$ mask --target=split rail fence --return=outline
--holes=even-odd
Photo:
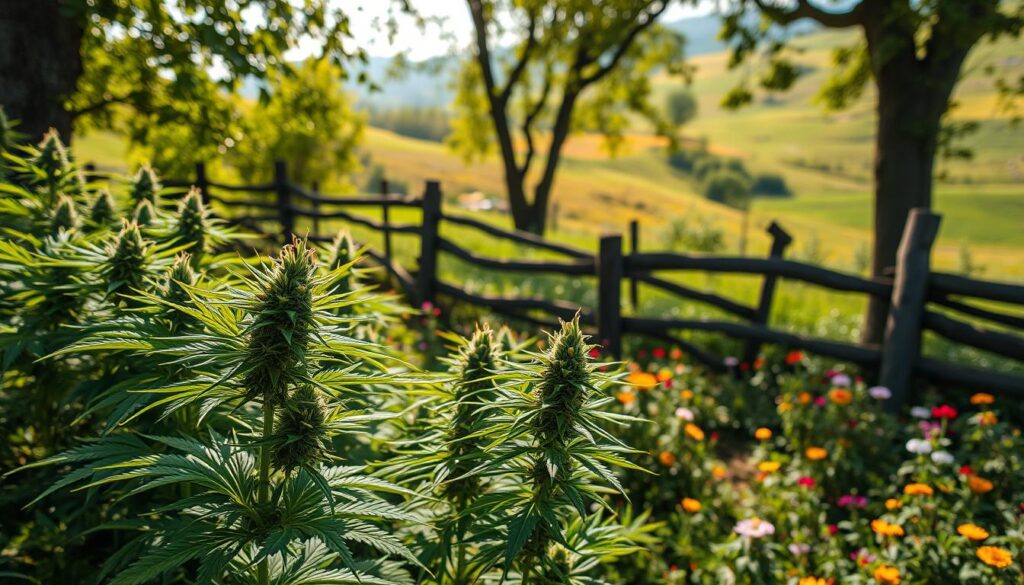
[[[386,269],[391,278],[414,302],[434,301],[439,294],[504,315],[545,326],[555,325],[553,318],[569,319],[577,314],[613,356],[621,356],[623,335],[646,335],[677,345],[711,369],[725,370],[724,360],[678,336],[679,331],[713,332],[745,340],[744,360],[753,360],[762,344],[775,344],[853,363],[877,375],[878,383],[893,390],[890,407],[897,408],[906,402],[916,377],[938,384],[1024,397],[1024,375],[962,365],[921,355],[922,332],[929,331],[954,342],[1024,363],[1024,319],[1017,310],[1024,307],[1024,286],[976,279],[931,270],[930,257],[942,217],[926,209],[914,209],[905,227],[893,278],[868,278],[785,258],[792,237],[775,222],[766,230],[772,241],[768,257],[741,257],[640,251],[637,223],[631,224],[629,253],[623,253],[622,235],[601,236],[596,254],[522,232],[502,229],[479,220],[443,210],[441,185],[428,180],[421,196],[390,195],[385,181],[378,196],[336,197],[303,188],[289,178],[285,164],[277,162],[273,182],[261,185],[230,185],[209,181],[201,163],[193,180],[168,182],[178,186],[195,185],[226,219],[259,232],[272,241],[288,241],[296,231],[296,220],[309,220],[311,241],[330,242],[332,235],[320,233],[320,222],[333,219],[360,225],[382,234],[383,249],[368,251],[371,258]],[[891,306],[883,342],[878,345],[839,342],[775,329],[768,322],[779,279],[799,281],[828,289],[888,300]],[[520,273],[545,273],[572,277],[591,276],[597,278],[597,306],[585,307],[559,299],[479,295],[438,277],[438,259],[443,253],[489,271]],[[706,304],[738,319],[730,320],[654,318],[624,313],[623,280],[634,310],[640,285],[657,289],[686,301]],[[696,272],[758,275],[762,277],[757,303],[751,306],[662,277],[660,273]],[[447,224],[473,228],[494,238],[560,254],[561,260],[508,259],[479,255],[443,235],[441,227]],[[394,258],[392,236],[405,233],[419,238],[418,262],[414,271],[400,265]],[[391,208],[415,208],[421,210],[419,223],[391,223]],[[379,220],[346,208],[379,208]],[[991,308],[993,302],[1013,305],[1011,312]],[[969,315],[971,323],[949,314]]]

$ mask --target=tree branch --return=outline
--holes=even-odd
[[[580,76],[580,88],[584,87],[599,80],[609,73],[616,67],[638,36],[653,25],[661,13],[665,11],[670,2],[666,1],[661,4],[659,8],[649,13],[641,21],[638,15],[639,22],[630,29],[618,46],[609,62],[602,66],[590,76]]]
[[[779,25],[787,25],[804,18],[811,19],[828,28],[843,28],[855,26],[862,24],[862,10],[863,2],[859,2],[853,7],[847,11],[835,13],[826,11],[813,5],[807,0],[797,0],[796,8],[788,9],[769,3],[765,0],[753,0],[759,10]]]
[[[537,44],[536,32],[537,18],[536,14],[532,10],[529,16],[528,35],[527,40],[518,61],[510,73],[504,88],[499,97],[503,102],[507,102],[510,98],[515,86],[528,66],[531,54]]]
[[[136,93],[131,92],[123,96],[114,96],[108,97],[105,95],[102,100],[74,109],[68,112],[73,119],[101,110],[113,104],[126,104],[131,102]]]
[[[548,99],[553,83],[553,74],[550,64],[545,71],[545,81],[539,99],[529,111],[524,119],[521,129],[524,134],[527,145],[527,151],[523,162],[520,171],[524,176],[528,170],[534,156],[535,150],[532,132],[532,127],[537,118],[541,113]]]

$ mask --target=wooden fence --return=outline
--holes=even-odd
[[[624,255],[621,235],[602,235],[595,254],[527,233],[502,229],[470,217],[444,211],[440,183],[428,180],[422,195],[402,197],[390,194],[384,182],[379,196],[335,197],[304,189],[289,178],[284,163],[276,163],[273,182],[264,185],[236,186],[208,181],[203,165],[197,165],[195,180],[167,182],[179,186],[194,185],[232,221],[262,232],[269,239],[286,242],[296,231],[296,218],[312,221],[311,240],[325,242],[333,237],[319,232],[321,220],[338,219],[382,233],[383,250],[369,250],[370,258],[385,267],[398,286],[415,302],[433,301],[440,295],[543,326],[555,326],[554,317],[567,319],[579,313],[582,324],[596,331],[597,339],[616,357],[621,355],[624,334],[646,335],[677,345],[714,371],[728,369],[723,359],[677,336],[682,331],[716,332],[745,341],[744,360],[753,360],[762,344],[774,344],[854,363],[877,376],[878,383],[892,390],[891,409],[907,403],[914,376],[936,383],[1024,397],[1024,375],[976,368],[926,357],[921,354],[922,332],[928,330],[953,342],[1024,362],[1024,335],[976,323],[983,320],[1009,329],[1024,330],[1024,317],[980,306],[977,301],[1007,303],[1024,307],[1024,286],[975,279],[930,270],[930,254],[942,218],[927,209],[914,209],[906,224],[893,279],[868,278],[784,258],[792,237],[775,222],[766,230],[773,241],[767,257],[759,258],[640,251],[637,223],[631,224],[630,252]],[[773,329],[768,322],[776,288],[782,277],[829,289],[888,299],[892,305],[881,346],[840,342]],[[563,300],[479,295],[438,277],[438,257],[443,253],[489,271],[556,274],[569,277],[592,276],[597,278],[597,307],[584,307]],[[623,280],[635,311],[640,285],[658,289],[679,299],[709,305],[737,318],[732,320],[650,318],[623,313]],[[655,273],[690,272],[755,274],[762,277],[757,304],[750,306],[664,278]],[[444,224],[473,228],[491,237],[563,255],[559,260],[506,259],[479,255],[441,234]],[[419,238],[418,266],[411,272],[397,263],[392,254],[392,234],[412,234]],[[388,210],[393,207],[419,208],[422,212],[419,224],[393,224]],[[379,208],[381,220],[349,212],[352,207]],[[237,193],[273,193],[273,198],[245,199]],[[275,234],[259,227],[269,222],[279,228]],[[970,316],[974,323],[949,316],[949,312]]]

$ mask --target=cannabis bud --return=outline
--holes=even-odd
[[[116,211],[113,199],[109,191],[106,189],[99,191],[90,208],[90,220],[98,226],[106,225],[114,220]]]
[[[178,205],[178,217],[175,229],[175,234],[182,244],[192,243],[189,249],[192,258],[193,266],[197,266],[205,250],[207,225],[207,211],[203,203],[201,193],[197,188],[193,187]]]
[[[589,380],[591,373],[588,361],[589,346],[585,341],[577,316],[572,321],[563,323],[561,330],[553,336],[550,349],[543,359],[543,368],[541,380],[536,390],[536,397],[540,411],[536,421],[535,433],[543,448],[563,449],[576,434],[575,425],[579,412],[590,390]]]
[[[58,132],[52,127],[44,136],[37,148],[38,152],[29,162],[43,171],[51,185],[56,185],[69,165],[69,161],[67,149],[60,139]]]
[[[153,205],[149,200],[143,199],[136,205],[133,215],[133,220],[138,226],[143,227],[148,226],[153,223],[156,216],[156,211]]]
[[[337,234],[331,245],[330,254],[328,265],[328,270],[333,271],[352,262],[355,258],[355,247],[350,234],[347,230],[340,230]],[[351,277],[351,269],[339,277],[336,283],[337,291],[341,293],[349,292],[352,290]]]
[[[178,254],[175,258],[171,266],[167,269],[167,274],[164,286],[165,298],[170,302],[181,305],[187,303],[190,299],[190,297],[182,285],[194,286],[198,279],[196,272],[192,269],[190,254],[182,252]]]
[[[496,333],[496,342],[500,350],[504,354],[508,354],[519,349],[519,342],[515,333],[511,328],[506,325],[502,325]]]
[[[109,293],[115,293],[125,295],[131,294],[131,289],[142,289],[145,279],[147,242],[143,239],[138,226],[135,222],[124,221],[121,229],[109,251],[109,255],[106,265],[107,288]]]
[[[60,195],[50,223],[51,234],[55,235],[62,231],[71,231],[79,226],[79,218],[74,201],[66,195]]]
[[[154,170],[148,165],[143,165],[138,171],[133,179],[130,191],[130,196],[133,204],[137,206],[141,202],[145,200],[154,205],[157,203],[157,196],[158,192],[162,187]]]
[[[302,385],[293,391],[284,404],[275,429],[275,441],[272,453],[274,467],[289,472],[298,467],[315,464],[326,459],[328,451],[327,436],[327,414],[323,401],[311,385]]]
[[[249,328],[248,352],[250,369],[245,377],[245,385],[250,394],[275,404],[285,400],[289,382],[299,378],[296,368],[304,362],[307,348],[312,338],[315,327],[313,305],[313,284],[316,268],[316,252],[303,241],[296,238],[293,243],[284,247],[269,273],[261,273],[262,290],[257,291],[252,311],[254,318]]]

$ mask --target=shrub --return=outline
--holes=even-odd
[[[751,187],[751,192],[753,195],[764,196],[787,197],[793,195],[783,177],[777,174],[759,174],[754,177]]]
[[[723,168],[712,171],[704,177],[701,183],[701,187],[704,194],[710,200],[736,207],[744,207],[750,199],[750,181],[746,176],[733,170]]]

